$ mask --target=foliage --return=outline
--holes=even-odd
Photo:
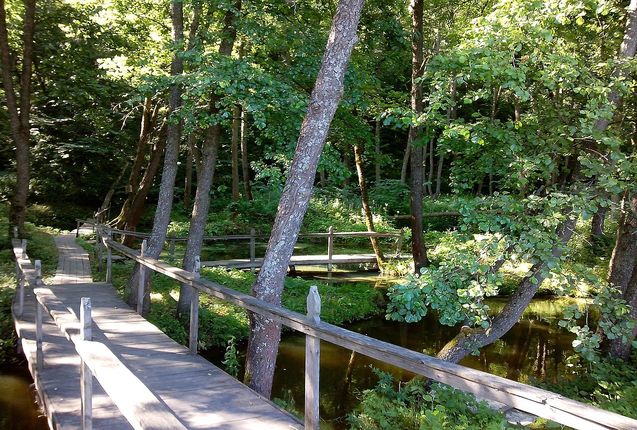
[[[616,360],[604,359],[592,365],[582,367],[577,370],[575,377],[561,380],[559,384],[546,385],[547,389],[558,392],[569,398],[593,404],[604,409],[637,419],[637,357],[634,353],[630,362]]]
[[[348,417],[351,429],[406,429],[432,430],[445,429],[461,430],[468,429],[504,429],[511,428],[502,414],[494,411],[484,402],[477,401],[473,396],[439,383],[428,383],[415,379],[395,389],[396,383],[389,374],[375,370],[380,380],[374,390],[365,390],[361,403],[353,413]]]
[[[221,362],[224,364],[226,372],[232,376],[237,378],[239,374],[239,367],[238,354],[234,337],[230,337],[228,340],[226,349],[224,355],[224,360]]]

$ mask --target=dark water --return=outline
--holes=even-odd
[[[0,429],[25,430],[44,430],[49,428],[45,417],[41,416],[37,405],[35,402],[35,393],[31,386],[33,382],[27,369],[23,367],[0,367]]]
[[[565,302],[551,299],[542,299],[534,301],[519,323],[501,339],[482,350],[478,356],[468,356],[461,364],[521,382],[545,381],[556,382],[569,373],[565,361],[572,352],[571,343],[575,336],[556,326]],[[345,416],[358,405],[361,391],[374,387],[377,381],[371,366],[393,374],[398,379],[406,381],[414,377],[411,373],[377,361],[326,342],[321,342],[321,368],[320,389],[321,417],[328,422],[327,428],[346,428]],[[429,316],[424,320],[415,324],[400,323],[388,321],[381,317],[348,325],[348,329],[407,348],[432,354],[436,352],[457,333],[457,328],[439,325],[433,316]],[[304,365],[305,339],[304,335],[288,334],[283,339],[280,346],[273,389],[273,398],[282,399],[301,413],[304,405]],[[505,301],[493,300],[488,303],[495,309],[502,306]],[[220,355],[210,357],[214,362],[220,363]]]

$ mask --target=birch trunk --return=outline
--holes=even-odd
[[[340,0],[332,24],[325,52],[302,126],[295,153],[281,198],[263,264],[252,290],[253,296],[271,303],[280,304],[284,281],[287,269],[311,195],[318,163],[330,125],[342,95],[345,73],[356,38],[356,32],[364,0]],[[254,314],[250,314],[251,331],[248,346],[245,376],[245,382],[252,388],[266,397],[270,396],[280,336],[280,325],[273,321]]]

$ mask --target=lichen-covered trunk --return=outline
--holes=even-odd
[[[419,273],[421,269],[429,264],[423,234],[423,209],[422,205],[424,190],[423,184],[424,180],[424,172],[425,150],[419,142],[421,131],[419,126],[411,125],[409,131],[407,144],[410,152],[410,167],[411,175],[410,192],[412,251],[415,272]],[[424,4],[423,0],[412,0],[411,4],[412,16],[412,59],[411,92],[411,109],[417,115],[423,112],[423,103],[422,90],[419,80],[424,72],[422,68],[424,55],[423,50],[423,10]]]
[[[188,143],[186,159],[186,164],[184,184],[184,204],[185,208],[190,208],[192,203],[192,193],[193,173],[194,157],[196,136],[192,132],[188,137],[187,143]]]
[[[181,136],[181,122],[177,121],[168,123],[164,161],[158,201],[153,222],[153,226],[148,243],[146,256],[152,258],[158,258],[163,248],[171,215],[179,149],[179,144]],[[140,270],[144,270],[146,282],[142,315],[147,316],[150,309],[150,277],[148,271],[136,264],[131,277],[127,285],[126,292],[127,303],[133,307],[137,305],[137,285]],[[183,34],[183,4],[181,0],[172,0],[171,4],[174,47],[182,46]],[[181,105],[181,86],[173,85],[170,92],[169,105],[169,116],[178,110]],[[177,76],[183,73],[183,61],[180,52],[175,51],[171,64],[171,76]]]
[[[33,41],[35,29],[35,20],[36,0],[24,0],[24,17],[23,22],[21,70],[19,78],[19,98],[16,94],[13,83],[12,70],[12,54],[9,46],[5,2],[4,0],[0,0],[0,68],[2,72],[1,76],[9,119],[9,125],[12,138],[16,147],[15,157],[16,171],[16,184],[11,201],[9,217],[9,237],[12,237],[13,227],[18,227],[19,236],[23,237],[23,233],[29,191],[30,169],[30,119],[31,97],[30,91],[33,60]]]
[[[358,145],[354,145],[354,156],[358,179],[359,186],[361,194],[361,201],[367,229],[370,232],[375,232],[373,216],[369,203],[367,184],[363,168],[362,148]],[[377,237],[369,237],[376,257],[378,267],[382,269],[382,265],[384,261],[384,257]]]
[[[458,335],[457,335],[442,348],[436,357],[452,362],[457,363],[475,350],[490,344],[503,336],[517,323],[533,298],[546,276],[548,271],[546,263],[541,262],[535,264],[531,269],[529,275],[523,279],[500,313],[494,318],[488,330],[463,327]],[[575,217],[571,217],[561,225],[557,232],[559,242],[553,249],[551,254],[555,257],[560,257],[566,245],[574,233],[576,221]]]
[[[356,32],[364,0],[340,0],[332,24],[326,48],[302,126],[295,153],[281,198],[263,264],[252,290],[253,296],[271,303],[280,304],[284,281],[287,269],[311,195],[318,163],[330,125],[342,95],[345,74],[352,50],[356,40]],[[248,344],[245,377],[245,382],[252,388],[266,397],[270,396],[280,336],[280,325],[276,322],[255,314],[250,314],[251,331]]]
[[[200,256],[209,208],[210,200],[210,189],[213,183],[220,138],[222,130],[221,124],[216,124],[207,128],[202,150],[202,158],[197,180],[197,185],[183,263],[184,270],[193,271],[196,257]],[[231,55],[236,38],[236,29],[235,25],[242,6],[241,0],[237,0],[232,8],[227,11],[224,17],[223,38],[219,47],[219,54],[227,56]],[[177,310],[177,316],[185,319],[190,313],[190,304],[196,292],[189,286],[181,284]],[[220,95],[212,94],[209,104],[209,112],[212,117],[216,116],[220,111],[217,105],[220,99]]]

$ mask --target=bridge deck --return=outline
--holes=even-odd
[[[174,342],[153,325],[134,312],[119,298],[110,284],[91,282],[87,254],[76,244],[71,236],[62,236],[56,240],[60,253],[60,261],[57,275],[48,287],[53,293],[49,299],[62,301],[66,308],[79,316],[80,297],[92,297],[93,339],[105,344],[175,415],[187,428],[244,429],[299,429],[303,426],[295,419],[200,356],[191,354],[187,348]],[[80,429],[80,397],[79,358],[72,343],[68,341],[48,315],[44,315],[44,368],[38,372],[35,365],[35,306],[32,291],[27,289],[23,316],[14,318],[17,331],[51,426],[56,429]],[[97,429],[127,429],[132,428],[96,381],[93,403],[93,426]]]
[[[333,254],[330,262],[328,255],[302,255],[292,256],[290,262],[289,266],[303,266],[326,265],[330,263],[335,265],[340,264],[351,264],[374,263],[378,262],[374,254]],[[201,263],[203,266],[212,267],[223,267],[241,269],[245,269],[255,267],[260,267],[263,263],[263,258],[256,258],[253,262],[248,259],[235,259],[211,261],[205,261]]]

